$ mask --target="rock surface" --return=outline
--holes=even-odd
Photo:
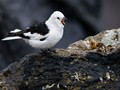
[[[120,29],[112,29],[114,30],[109,30],[102,32],[99,34],[95,36],[91,36],[83,40],[78,41],[72,44],[66,49],[57,49],[53,51],[48,50],[48,51],[41,52],[27,55],[22,59],[18,62],[16,62],[10,65],[5,69],[0,72],[0,90],[104,90],[102,89],[109,90],[119,90],[120,88],[120,36]]]

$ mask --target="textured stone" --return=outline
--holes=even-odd
[[[107,46],[103,44],[107,43],[100,42],[105,38],[106,38],[106,34],[110,33],[116,30],[111,30],[109,31],[105,31],[95,36],[93,36],[89,37],[84,40],[81,40],[76,42],[72,44],[66,49],[57,49],[53,51],[47,50],[43,52],[36,53],[27,55],[22,59],[18,62],[16,62],[10,65],[5,69],[0,72],[0,90],[98,90],[96,89],[103,90],[103,89],[108,90],[112,89],[115,90],[119,90],[120,88],[120,76],[119,78],[120,72],[120,46],[117,41],[116,43],[111,45],[111,42],[109,45]],[[110,49],[112,48],[112,50],[109,50],[108,51],[108,47],[109,46]],[[101,51],[98,50],[100,49]]]

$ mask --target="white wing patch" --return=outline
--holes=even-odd
[[[28,32],[23,34],[26,36],[29,36],[31,38],[29,39],[35,40],[39,40],[46,37],[46,35],[44,35],[44,36],[37,33],[30,34],[32,33]]]
[[[22,31],[20,29],[16,29],[12,31],[9,31],[12,33],[16,33]]]

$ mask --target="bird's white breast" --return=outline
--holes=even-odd
[[[38,38],[33,38],[27,41],[27,43],[29,43],[31,46],[35,48],[38,48],[38,49],[46,49],[46,48],[50,48],[53,47],[55,44],[58,43],[58,41],[60,41],[61,38],[62,38],[63,35],[63,29],[62,28],[58,28],[52,25],[49,25],[49,22],[47,26],[48,26],[48,29],[49,29],[49,33],[42,37],[46,37],[46,39],[42,41],[40,41],[41,37],[39,38],[39,34],[38,35],[36,33],[35,36],[38,36]],[[31,36],[32,37],[32,35]],[[34,35],[33,35],[34,36]],[[38,38],[39,38],[39,39]]]
[[[50,30],[49,35],[47,39],[50,44],[54,46],[62,37],[63,35],[63,29],[58,28],[50,27]]]

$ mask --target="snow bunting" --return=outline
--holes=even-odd
[[[22,39],[31,46],[35,48],[42,49],[48,49],[52,47],[58,43],[58,40],[59,42],[62,37],[63,37],[64,29],[65,22],[64,22],[66,18],[65,17],[60,11],[57,11],[53,12],[53,13],[47,21],[43,22],[27,28],[27,29],[24,30],[16,29],[13,31],[11,31],[5,36],[6,37],[1,40],[3,41],[7,40]]]

